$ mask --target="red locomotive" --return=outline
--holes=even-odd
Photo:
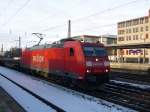
[[[79,41],[70,39],[65,39],[67,40],[61,40],[60,43],[48,45],[34,46],[35,47],[25,49],[22,53],[21,60],[21,67],[28,69],[45,73],[49,75],[53,75],[67,78],[72,80],[73,79],[92,82],[105,82],[109,80],[108,76],[110,69],[110,67],[108,57],[105,49],[103,45],[104,44],[96,43],[83,43]]]

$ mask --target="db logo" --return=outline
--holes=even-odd
[[[38,56],[33,56],[32,60],[36,62],[44,62],[44,57],[42,56],[40,56],[36,55]]]

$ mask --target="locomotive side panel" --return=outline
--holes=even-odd
[[[82,51],[80,42],[76,42],[75,41],[71,42],[66,42],[64,46],[66,50],[65,57],[65,66],[66,64],[65,69],[65,71],[69,73],[69,74],[75,78],[80,79],[82,79],[84,77],[85,73],[85,60],[83,55],[83,51]]]
[[[64,62],[64,49],[62,48],[50,48],[52,49],[48,49],[46,53],[47,53],[48,57],[47,64],[48,62],[49,68],[49,72],[52,73],[54,72],[55,73],[59,72],[57,73],[62,72],[60,73],[64,72],[65,63]]]

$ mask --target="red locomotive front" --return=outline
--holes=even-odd
[[[107,82],[109,79],[109,78],[108,74],[110,70],[110,66],[108,58],[107,53],[103,45],[101,44],[94,44],[87,43],[83,44],[83,50],[86,62],[86,77],[90,80],[103,82]]]

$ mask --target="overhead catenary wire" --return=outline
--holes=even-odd
[[[61,25],[52,26],[54,27],[47,28],[41,31],[48,31],[54,29],[61,28],[59,27],[63,27],[67,24],[59,24]]]
[[[121,8],[128,5],[135,3],[138,1],[142,1],[140,0],[133,0],[135,1],[131,1],[126,3],[120,4],[111,8],[106,9],[102,11],[99,11],[95,13],[91,14],[87,16],[82,17],[72,21],[74,22],[81,21],[88,18],[100,15],[107,12],[120,8]]]
[[[136,0],[122,4],[116,6],[102,11],[100,12],[95,13],[91,15],[85,16],[81,18],[75,19],[77,20],[73,20],[73,24],[74,22],[75,21],[81,21],[81,19],[83,20],[88,18],[86,17],[91,17],[89,16],[93,17],[91,16],[96,16],[107,12],[110,11],[114,10],[118,8],[120,8],[126,6],[130,4],[137,3],[138,1],[142,1],[140,0]],[[88,28],[82,30],[72,31],[75,32],[82,32],[92,30],[99,29],[100,31],[101,28],[108,27],[116,25],[116,23],[114,23],[110,24],[100,25]],[[61,27],[63,27],[67,24],[62,24],[60,25],[59,25],[52,27],[46,29],[45,31],[53,30]]]
[[[86,0],[84,1],[83,0],[80,1],[80,0],[76,3],[73,5],[73,7],[69,8],[69,10],[71,10],[77,7],[74,5],[85,4],[85,3],[89,3]],[[48,18],[48,21],[49,21],[49,17],[52,17],[58,14],[55,13],[56,14],[49,15],[45,19],[41,19],[40,21],[44,21],[44,22],[47,21]],[[59,9],[59,12],[61,12],[61,14],[67,13],[63,10],[62,9]],[[65,24],[61,24],[57,26],[56,27],[59,27],[60,26],[61,27],[61,26],[65,26]],[[50,29],[45,29],[45,31]],[[70,14],[69,16],[71,16]],[[55,27],[55,26],[54,26]]]
[[[102,11],[97,12],[83,17],[75,19],[76,20],[72,20],[72,24],[73,23],[77,22],[82,21],[91,17],[97,16],[105,13],[116,9],[124,7],[131,4],[136,3],[139,1],[143,1],[141,0],[134,0],[129,2],[121,4],[120,4],[111,8],[106,9]],[[47,31],[56,29],[62,27],[63,27],[67,24],[61,24],[59,25],[58,25],[51,27],[41,30],[42,31],[46,32]]]
[[[130,4],[137,3],[138,1],[142,1],[140,0],[136,0],[132,1],[122,4],[115,6],[111,8],[109,8],[105,10],[94,13],[80,18],[72,20],[72,22],[73,24],[77,22],[82,22],[82,21],[87,19],[88,16],[93,17],[98,16],[102,14],[106,13],[115,9],[117,9],[123,7],[124,7]],[[56,25],[48,28],[44,29],[45,32],[56,29],[63,27],[65,27],[67,22],[67,20],[65,23]],[[109,24],[106,24],[106,26],[104,25],[96,26],[84,29],[82,30],[83,29],[80,30],[78,31],[81,32],[81,30],[83,31],[87,31],[92,29],[93,30],[97,28],[97,29],[101,29],[103,27],[109,27]],[[13,18],[17,16],[17,15],[20,11],[13,17],[12,15]],[[6,25],[12,20],[8,21],[8,22],[7,24],[5,21]],[[52,37],[55,36],[57,35],[53,35]],[[59,32],[55,33],[58,34],[58,33]],[[31,0],[26,0],[29,1]],[[96,14],[97,13],[99,14]],[[62,38],[62,35],[61,36]]]
[[[6,5],[7,6],[3,8],[3,12],[4,10],[6,12],[10,7],[10,6],[13,2],[13,0],[9,0]]]
[[[116,23],[114,23],[110,24],[100,25],[88,28],[81,30],[77,30],[77,32],[81,32],[86,31],[93,30],[101,28],[108,27],[116,25]],[[75,32],[76,32],[76,31],[75,30]]]
[[[18,7],[18,10],[11,16],[2,24],[4,26],[8,24],[12,19],[14,19],[19,12],[24,9],[31,0],[27,0],[19,9]]]
[[[105,27],[110,27],[116,25],[116,23],[111,23],[113,24],[108,24],[95,26],[90,28],[88,28],[81,30],[73,31],[73,33],[78,32],[78,33],[81,32],[92,30],[98,29],[99,30]],[[54,37],[52,38],[57,37],[58,39],[58,35],[50,35],[47,37],[45,38]]]

